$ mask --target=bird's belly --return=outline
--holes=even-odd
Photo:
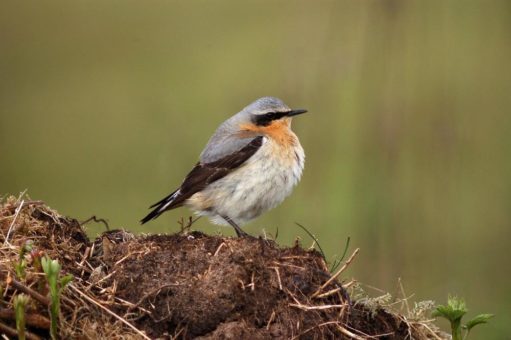
[[[203,215],[214,217],[212,221],[221,224],[225,224],[219,216],[227,216],[238,224],[243,224],[280,204],[291,192],[300,179],[303,167],[303,150],[298,144],[297,148],[290,150],[290,154],[285,157],[275,157],[275,151],[271,145],[266,145],[242,166],[223,178],[211,184],[204,190],[196,194],[187,202],[190,207]]]

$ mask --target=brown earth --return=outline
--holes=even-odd
[[[62,291],[60,333],[62,338],[96,339],[100,338],[123,339],[148,338],[185,339],[443,339],[432,323],[418,320],[413,321],[380,306],[369,306],[359,301],[350,301],[347,291],[337,279],[324,286],[331,276],[324,258],[316,250],[305,250],[298,245],[290,248],[281,248],[273,240],[211,236],[196,232],[162,235],[136,236],[124,231],[109,231],[91,242],[78,221],[60,215],[40,202],[8,198],[0,207],[0,290],[0,333],[15,337],[16,328],[13,315],[13,297],[21,292],[31,296],[32,301],[27,309],[27,328],[32,339],[48,338],[49,318],[47,301],[36,296],[47,296],[46,280],[34,260],[44,254],[62,263],[62,273],[71,273],[74,277],[73,282]],[[26,276],[16,277],[14,267],[19,261],[20,248],[29,240],[33,243],[33,251],[26,255]]]

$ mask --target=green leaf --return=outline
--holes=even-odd
[[[433,318],[434,317],[443,317],[452,322],[460,319],[467,313],[465,312],[467,311],[454,309],[448,306],[439,305],[436,308],[432,313]]]
[[[432,316],[436,317],[440,316],[445,318],[450,321],[451,326],[452,340],[462,340],[461,331],[461,318],[465,315],[467,311],[465,303],[463,300],[456,297],[448,296],[448,302],[446,306],[442,305],[437,306],[435,310],[432,312]]]
[[[494,314],[480,314],[478,315],[466,323],[463,327],[469,331],[475,326],[480,324],[484,324],[488,322],[490,318],[494,317]]]
[[[33,241],[31,240],[27,240],[23,245],[20,252],[20,257],[23,257],[25,254],[31,252],[33,248]]]
[[[18,334],[18,340],[25,340],[25,312],[26,306],[29,301],[29,296],[24,294],[19,294],[14,297],[13,303],[15,310],[16,327]]]
[[[43,269],[44,272],[48,275],[48,274],[50,270],[50,264],[49,264],[51,260],[49,257],[43,257],[41,260],[41,265]]]
[[[437,306],[435,310],[433,311],[432,315],[435,317],[441,316],[447,319],[451,322],[457,322],[461,321],[461,319],[467,312],[466,306],[463,300],[456,297],[449,297],[448,302],[446,306],[442,305]]]
[[[442,306],[444,305],[437,306],[433,312],[433,316],[441,316],[447,319],[452,321],[461,319],[467,312],[467,308],[463,299],[458,298],[455,296],[449,296],[447,300],[447,306]]]
[[[63,288],[72,281],[74,277],[73,276],[72,274],[68,274],[61,278],[61,288]]]
[[[313,239],[315,243],[318,247],[320,253],[323,259],[326,261],[326,256],[320,245],[320,244],[317,238],[306,228],[302,225],[297,222],[294,223],[301,228],[303,230]]]
[[[16,271],[16,276],[21,279],[24,279],[25,277],[25,272],[26,264],[24,260],[21,260],[20,262],[14,265],[15,273]]]

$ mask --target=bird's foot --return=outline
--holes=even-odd
[[[244,231],[229,217],[225,215],[222,215],[222,218],[227,222],[234,228],[236,233],[238,237],[251,238],[255,238]]]

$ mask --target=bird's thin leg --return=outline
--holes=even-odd
[[[238,237],[246,237],[250,235],[248,234],[241,229],[232,219],[225,215],[221,215],[222,218],[232,226],[235,230]]]

